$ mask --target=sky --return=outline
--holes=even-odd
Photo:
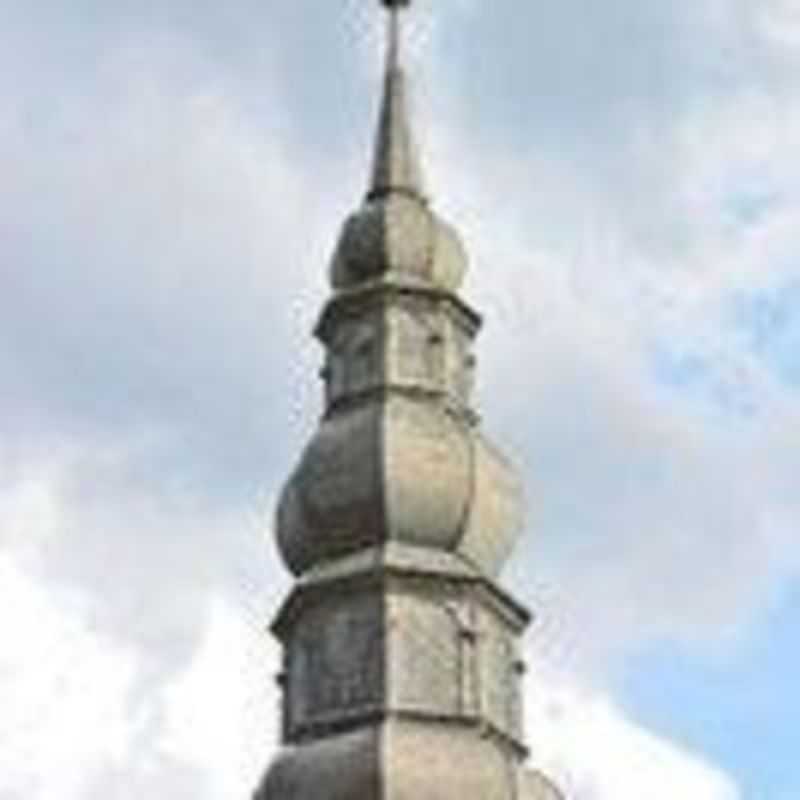
[[[479,344],[479,402],[485,428],[523,471],[529,506],[527,529],[506,575],[506,583],[537,615],[528,635],[527,721],[532,763],[551,772],[572,800],[799,800],[800,772],[796,754],[800,647],[800,199],[800,7],[792,0],[563,0],[553,3],[418,0],[406,36],[417,132],[433,204],[461,232],[472,256],[466,296],[486,317]],[[278,648],[264,630],[290,584],[271,539],[274,500],[319,417],[319,352],[309,333],[326,295],[329,259],[342,221],[363,197],[377,106],[382,37],[377,3],[366,0],[234,2],[5,0],[0,41],[0,703],[0,799],[50,799],[54,782],[63,800],[247,797],[276,748]]]

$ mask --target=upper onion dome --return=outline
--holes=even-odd
[[[334,256],[331,273],[332,286],[338,290],[352,288],[363,282],[383,278],[425,283],[455,293],[461,286],[466,269],[467,259],[461,240],[453,228],[440,220],[425,203],[404,193],[393,192],[374,200],[368,200],[361,209],[346,221]]]
[[[467,263],[466,253],[458,233],[432,211],[424,194],[420,167],[410,128],[406,103],[406,79],[398,58],[398,37],[396,15],[392,15],[392,25],[381,109],[370,185],[364,204],[345,223],[332,263],[331,280],[334,289],[347,289],[364,282],[384,277],[413,282],[422,282],[447,291],[456,291],[462,283]]]

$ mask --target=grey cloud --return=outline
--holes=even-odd
[[[185,433],[186,443],[208,462],[215,458],[242,480],[290,420],[301,415],[291,407],[292,371],[299,353],[314,363],[307,343],[293,343],[298,327],[297,304],[286,295],[291,281],[306,273],[296,290],[310,292],[315,282],[297,219],[313,224],[315,211],[281,141],[262,141],[234,101],[202,83],[185,91],[159,73],[160,64],[112,63],[112,98],[97,96],[99,85],[69,86],[46,126],[25,130],[20,114],[2,139],[5,272],[4,351],[6,398],[11,416],[28,420],[29,430],[48,425],[48,415],[59,425],[124,430],[162,426]],[[163,48],[143,46],[151,62],[165,57]],[[79,88],[95,93],[83,99]]]

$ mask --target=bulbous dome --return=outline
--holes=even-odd
[[[515,472],[474,427],[460,420],[438,406],[404,397],[393,397],[380,404],[368,404],[337,413],[323,421],[284,490],[278,507],[277,534],[279,549],[291,571],[298,575],[313,566],[392,541],[459,554],[490,577],[499,573],[521,528],[522,512],[521,488]]]
[[[371,176],[365,202],[345,223],[331,266],[331,281],[334,288],[341,290],[384,277],[399,282],[421,282],[433,287],[454,292],[461,286],[467,263],[466,252],[456,231],[431,211],[423,189],[422,172],[414,143],[406,106],[406,78],[397,58],[396,47],[391,46],[389,52]]]
[[[438,288],[453,292],[460,288],[466,270],[467,256],[459,236],[453,228],[438,218],[425,202],[413,195],[403,192],[394,192],[369,200],[346,221],[332,262],[331,281],[334,289],[347,289],[366,281],[387,277],[401,280],[422,281]]]

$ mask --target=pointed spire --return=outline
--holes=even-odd
[[[405,192],[424,200],[420,167],[411,132],[406,103],[406,79],[400,58],[400,10],[410,4],[410,0],[380,0],[388,12],[388,35],[384,90],[375,149],[372,174],[368,195],[369,200],[394,191]]]

